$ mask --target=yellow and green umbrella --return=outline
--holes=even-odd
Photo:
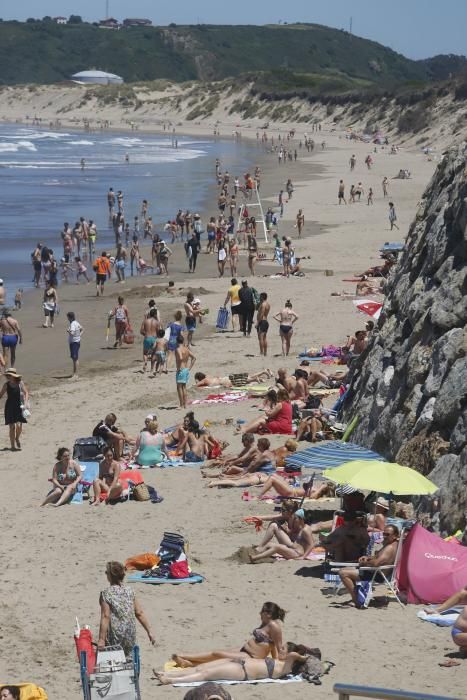
[[[387,494],[391,493],[395,495],[423,495],[435,493],[438,489],[436,485],[414,469],[394,463],[372,460],[357,460],[345,463],[338,467],[325,470],[323,476],[338,484],[347,484],[355,488]]]

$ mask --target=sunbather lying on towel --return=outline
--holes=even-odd
[[[251,563],[257,563],[263,559],[267,559],[275,555],[279,555],[284,558],[289,560],[293,559],[298,560],[306,558],[315,545],[315,539],[310,527],[305,524],[305,515],[303,509],[299,509],[294,513],[293,520],[293,537],[289,537],[286,533],[276,533],[277,539],[282,538],[276,543],[267,544],[256,549],[257,554],[250,554],[250,559]]]
[[[226,660],[239,659],[264,659],[269,655],[276,659],[283,656],[286,649],[282,637],[282,626],[286,612],[273,602],[265,602],[260,612],[261,625],[253,630],[252,635],[241,647],[227,650],[216,650],[194,654],[187,653],[173,654],[172,659],[181,667],[188,668],[220,659]]]
[[[284,467],[286,458],[293,454],[297,451],[298,445],[297,441],[293,439],[288,439],[282,447],[277,448],[274,450],[276,469],[280,469]]]
[[[383,264],[384,265],[371,267],[362,273],[356,273],[356,276],[361,278],[370,276],[371,277],[387,277],[390,271],[394,264],[394,260],[386,259]]]
[[[467,605],[467,584],[465,587],[451,596],[443,603],[433,608],[425,608],[425,612],[428,614],[432,614],[445,612],[451,608],[462,605]]]
[[[256,485],[263,483],[268,477],[268,473],[274,469],[274,463],[275,457],[274,453],[270,448],[270,441],[265,437],[258,439],[255,452],[252,455],[246,467],[238,474],[226,478],[224,474],[219,477],[212,480],[208,485],[210,487],[220,486],[221,487],[234,487]]]
[[[355,296],[367,296],[375,294],[382,293],[382,282],[378,283],[374,281],[368,280],[368,277],[366,275],[362,275],[362,279],[356,285]]]
[[[308,386],[312,387],[319,383],[323,384],[324,388],[339,388],[343,383],[344,385],[349,370],[340,370],[330,373],[329,374],[321,370],[306,369],[306,364],[302,369],[308,373]],[[304,360],[301,364],[301,366],[308,361]]]
[[[76,491],[82,475],[80,465],[72,459],[70,450],[64,447],[60,447],[56,457],[57,461],[53,468],[51,481],[54,489],[47,495],[41,506],[52,504],[56,507],[63,505],[71,500]]]
[[[299,653],[295,651],[289,651],[283,656],[283,660],[267,657],[263,659],[241,658],[222,659],[202,664],[194,669],[177,669],[167,672],[163,671],[159,672],[154,671],[154,675],[162,685],[181,683],[201,682],[211,680],[228,680],[237,681],[269,679],[280,679],[290,674],[297,675],[307,672],[307,662],[311,656],[306,652],[310,651],[301,645],[292,645],[306,653]]]
[[[227,388],[231,388],[235,386],[240,387],[250,383],[256,382],[261,383],[273,378],[273,373],[269,368],[260,372],[253,374],[236,375],[232,374],[224,377],[216,376],[209,376],[200,371],[195,374],[195,388],[214,387],[218,386]],[[237,380],[242,375],[242,381]]]
[[[272,488],[279,496],[287,498],[302,498],[304,497],[315,500],[325,496],[333,497],[335,492],[335,485],[330,482],[324,482],[319,485],[314,487],[312,481],[305,482],[300,486],[293,486],[288,479],[272,473],[267,479],[263,481],[263,487],[259,493],[259,497],[266,495]]]

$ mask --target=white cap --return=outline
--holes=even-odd
[[[3,285],[3,279],[0,279],[0,285]]]

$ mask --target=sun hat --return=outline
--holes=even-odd
[[[21,379],[22,377],[16,370],[15,368],[10,368],[6,370],[5,373],[6,376],[10,376],[17,379]]]
[[[373,501],[373,505],[378,506],[387,510],[389,510],[389,504],[388,500],[383,497],[378,497],[374,503]]]

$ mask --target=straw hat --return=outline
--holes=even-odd
[[[378,507],[378,506],[384,509],[389,510],[389,504],[388,500],[382,497],[378,497],[376,501],[372,503],[374,505]]]
[[[21,379],[22,377],[16,370],[15,368],[10,368],[5,371],[5,376],[10,377],[17,379]]]

